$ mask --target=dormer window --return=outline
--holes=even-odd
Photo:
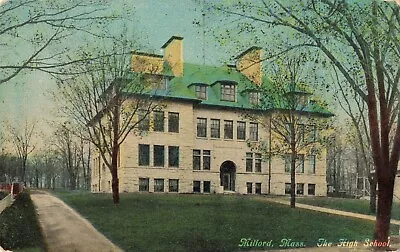
[[[160,89],[166,90],[167,88],[168,90],[169,83],[172,78],[173,77],[167,76],[163,76],[163,80],[161,81],[161,85]]]
[[[172,78],[173,77],[168,76],[153,74],[144,74],[143,77],[146,84],[150,87],[157,90],[166,90],[168,87],[169,83]]]
[[[252,105],[258,105],[260,100],[260,93],[258,92],[253,92],[249,93],[249,100]]]
[[[200,99],[206,100],[207,98],[207,86],[205,85],[199,85],[195,86],[196,97]]]
[[[224,101],[236,101],[236,85],[234,84],[228,83],[225,83],[221,84],[221,100]]]
[[[299,95],[298,102],[299,105],[303,107],[306,107],[307,106],[309,102],[309,98],[308,95]]]

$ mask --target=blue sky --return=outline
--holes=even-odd
[[[141,46],[140,50],[155,53],[160,53],[160,47],[173,35],[184,36],[184,60],[188,62],[201,63],[203,58],[201,49],[203,45],[202,35],[202,28],[193,24],[193,20],[201,20],[201,7],[192,0],[183,1],[179,0],[159,1],[161,0],[115,0],[110,5],[110,11],[123,12],[122,5],[134,6],[134,15],[127,17],[134,21],[129,24],[130,29],[134,35],[131,35],[132,39],[136,39]],[[0,86],[0,119],[11,124],[20,124],[21,120],[37,120],[43,123],[51,118],[55,108],[49,93],[55,88],[55,82],[50,79],[48,75],[40,72],[23,73],[17,78]],[[214,57],[206,57],[206,63],[216,65],[225,60],[223,52],[216,54],[218,44],[207,42],[206,52]],[[27,47],[21,46],[14,48],[14,52],[18,52],[23,55],[24,50],[28,50]],[[131,48],[134,50],[139,48]]]
[[[131,48],[154,53],[160,53],[160,48],[171,36],[176,35],[184,37],[183,44],[183,56],[185,62],[198,63],[203,63],[203,46],[205,46],[205,63],[209,65],[219,65],[225,62],[232,63],[228,60],[237,55],[251,45],[249,36],[242,38],[238,36],[235,40],[244,40],[240,48],[236,48],[233,41],[229,41],[224,45],[219,44],[214,36],[225,29],[224,25],[234,21],[221,16],[210,15],[206,11],[205,25],[206,37],[202,36],[203,30],[202,26],[193,24],[194,20],[202,22],[202,13],[201,0],[112,0],[109,6],[110,12],[125,12],[124,6],[133,7],[133,14],[126,17],[132,20],[129,24],[129,33],[127,37],[137,40],[141,48]],[[56,88],[55,81],[51,80],[45,73],[24,73],[17,78],[0,86],[0,120],[7,121],[11,124],[18,125],[25,119],[29,121],[37,120],[45,130],[47,121],[52,119],[57,109],[54,104],[49,93]],[[23,54],[25,47],[19,45],[14,51]],[[119,30],[118,24],[113,26],[111,30]],[[73,39],[69,39],[65,42],[68,43]],[[210,30],[214,31],[212,35]]]

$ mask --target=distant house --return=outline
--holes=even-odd
[[[290,175],[284,158],[276,157],[269,160],[261,153],[253,152],[248,143],[271,142],[269,128],[265,128],[256,121],[250,121],[242,116],[244,112],[255,112],[273,115],[273,108],[266,111],[253,109],[261,97],[256,87],[268,84],[268,78],[262,74],[261,48],[253,47],[240,54],[235,65],[211,66],[183,62],[183,37],[172,36],[162,47],[165,55],[160,55],[138,52],[132,52],[132,71],[141,73],[150,80],[154,81],[158,91],[155,96],[163,97],[162,103],[166,105],[164,110],[152,112],[149,118],[139,126],[148,133],[139,135],[131,134],[121,146],[118,171],[121,192],[215,193],[232,192],[244,194],[273,194],[282,195],[290,193]],[[326,195],[326,153],[323,149],[318,155],[302,155],[297,172],[297,193],[301,195]],[[111,192],[111,176],[99,156],[95,156],[92,172],[92,192]],[[329,111],[306,98],[304,101],[309,113],[315,116],[328,117],[332,115]],[[305,125],[306,134],[316,136],[315,127]]]

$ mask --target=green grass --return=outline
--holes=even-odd
[[[300,197],[295,200],[299,203],[307,204],[317,206],[330,208],[340,210],[363,214],[370,215],[376,215],[369,212],[369,200],[357,199],[338,198],[324,197]],[[400,220],[400,202],[394,202],[392,208],[392,219],[396,219]]]
[[[371,237],[374,227],[373,222],[336,216],[299,209],[292,209],[284,205],[254,201],[244,196],[156,194],[121,194],[121,203],[117,207],[112,204],[111,195],[107,194],[67,193],[58,192],[57,195],[83,215],[101,232],[126,251],[231,251],[240,250],[239,243],[242,238],[249,238],[267,241],[273,240],[274,248],[278,248],[281,239],[285,238],[304,242],[306,246],[315,246],[318,239],[323,238],[336,243],[341,238],[352,240],[363,240]]]
[[[17,196],[14,204],[3,211],[0,215],[0,245],[5,249],[10,249],[14,251],[26,252],[43,251],[45,247],[39,224],[36,215],[33,203],[28,192],[25,191]]]

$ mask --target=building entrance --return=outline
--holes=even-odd
[[[231,161],[226,161],[224,162],[223,162],[220,168],[220,185],[223,186],[225,192],[226,191],[235,191],[236,168],[236,164]]]

